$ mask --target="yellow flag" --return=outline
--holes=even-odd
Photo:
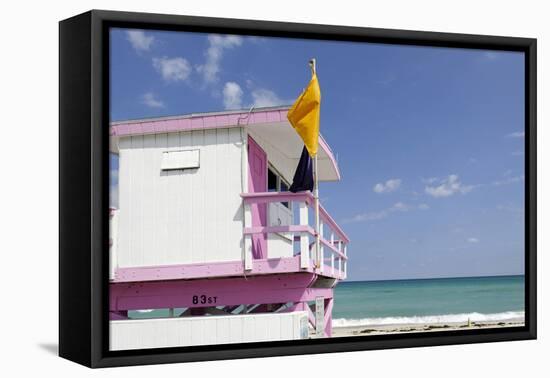
[[[287,117],[291,124],[302,139],[307,149],[310,156],[313,157],[317,154],[318,149],[319,131],[320,112],[321,92],[316,74],[314,73],[307,87],[296,101],[288,112]]]

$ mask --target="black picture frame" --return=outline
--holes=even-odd
[[[59,35],[59,128],[60,185],[59,200],[59,356],[89,367],[103,367],[273,356],[456,344],[535,339],[537,330],[536,265],[536,39],[368,28],[215,18],[93,10],[59,22]],[[109,40],[108,31],[110,27],[189,31],[370,42],[392,44],[520,51],[525,54],[525,212],[525,326],[505,329],[482,329],[475,331],[452,331],[391,335],[240,344],[119,351],[108,350],[108,233],[109,164],[108,157],[109,91]]]

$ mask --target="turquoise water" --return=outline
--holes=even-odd
[[[524,275],[516,276],[477,277],[429,279],[378,281],[342,282],[336,286],[333,312],[334,326],[386,324],[440,322],[462,322],[466,321],[501,320],[524,317]]]

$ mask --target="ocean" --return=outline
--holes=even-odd
[[[365,281],[341,282],[336,286],[334,296],[333,327],[378,325],[387,324],[441,323],[475,321],[498,321],[524,317],[524,275],[511,276],[476,277],[374,281]]]

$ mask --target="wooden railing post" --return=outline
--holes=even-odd
[[[319,269],[322,274],[324,271],[324,246],[321,242],[319,250],[318,263]],[[320,222],[319,227],[319,234],[322,239],[323,237],[324,222]]]
[[[332,276],[334,276],[335,270],[335,259],[334,252],[331,251],[331,272]],[[331,239],[330,241],[332,246],[334,246],[334,234],[335,233],[331,232]]]
[[[347,276],[347,259],[344,262],[344,278],[343,276],[344,280]],[[347,257],[347,246],[348,245],[344,244],[344,255]]]
[[[339,275],[343,275],[342,268],[342,258],[339,254],[338,263],[338,267]],[[341,254],[342,252],[342,240],[339,240],[338,243],[338,249]]]
[[[300,232],[300,267],[303,269],[308,269],[310,266],[309,236],[309,232]],[[299,224],[302,226],[309,226],[308,207],[305,201],[301,201],[299,204]]]
[[[245,270],[252,270],[252,246],[253,234],[243,234],[243,250],[244,266]],[[244,200],[244,224],[245,228],[251,227],[252,223],[252,216],[251,205]]]

